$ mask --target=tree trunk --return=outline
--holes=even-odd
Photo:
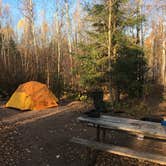
[[[165,88],[165,82],[166,84],[165,80],[166,82],[166,41],[164,38],[162,45],[162,69],[161,73],[162,79],[162,83],[164,86]]]
[[[112,24],[111,26],[112,20],[112,0],[109,0],[108,6],[109,8],[108,24],[108,67],[110,72],[111,70],[111,59],[112,55],[111,53],[112,45]],[[110,97],[110,101],[113,101],[113,96],[112,98],[113,94],[112,96],[113,91],[112,90],[111,79],[111,75],[109,72],[109,89]]]
[[[71,81],[72,86],[73,84],[73,76],[72,72],[73,68],[73,64],[72,51],[72,39],[71,41],[72,35],[71,33],[72,29],[71,22],[69,14],[69,5],[67,0],[65,0],[66,15],[67,29],[68,43],[69,56],[70,60],[70,67]]]

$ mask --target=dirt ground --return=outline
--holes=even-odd
[[[95,130],[77,122],[77,117],[90,108],[89,106],[79,102],[75,102],[64,106],[43,111],[37,112],[33,111],[25,112],[21,112],[17,110],[5,109],[0,109],[0,116],[1,120],[0,127],[0,166],[87,166],[88,160],[88,156],[87,149],[79,145],[76,145],[70,142],[71,137],[91,138],[95,136]],[[148,165],[150,166],[154,164],[121,157],[113,155],[104,154],[99,152],[95,166],[139,166]],[[117,144],[119,143],[124,145],[130,142],[136,148],[147,147],[145,148],[151,147],[152,143],[147,140],[143,142],[145,142],[145,146],[140,141],[133,142],[133,137],[126,138],[125,133],[117,133],[113,132],[108,135],[107,139],[112,141]],[[153,152],[155,148],[160,150],[158,151],[165,151],[166,147],[166,143],[164,142],[157,144],[156,143],[154,149],[148,149]],[[121,140],[118,139],[120,134]]]

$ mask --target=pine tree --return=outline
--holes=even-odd
[[[83,86],[88,89],[101,87],[103,83],[107,83],[108,87],[111,89],[110,92],[111,93],[115,92],[114,97],[115,100],[118,101],[120,97],[120,92],[125,92],[131,95],[136,95],[137,93],[132,94],[128,87],[129,85],[134,92],[136,88],[141,89],[144,81],[139,78],[142,78],[146,70],[146,64],[144,58],[141,58],[143,54],[143,50],[137,41],[137,34],[129,33],[132,28],[132,32],[136,32],[136,30],[144,19],[143,15],[138,15],[135,8],[131,8],[127,0],[114,0],[104,1],[104,0],[99,3],[86,8],[88,14],[87,19],[87,23],[90,27],[87,32],[88,44],[82,43],[80,45],[82,52],[82,54],[78,56],[81,63],[80,69],[81,81]],[[124,84],[125,80],[127,84]],[[136,75],[133,74],[136,73]]]

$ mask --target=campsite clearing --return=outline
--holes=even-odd
[[[0,131],[0,165],[3,166],[23,166],[21,165],[28,166],[30,165],[33,166],[39,165],[44,166],[53,166],[57,165],[64,166],[87,166],[87,149],[74,144],[70,142],[71,137],[92,138],[95,134],[95,130],[82,125],[76,120],[83,112],[87,110],[89,106],[79,102],[74,102],[69,104],[55,108],[43,111],[37,111],[19,112],[15,110],[1,109],[0,114],[2,114],[4,127]],[[117,165],[131,165],[135,166],[140,165],[152,165],[151,163],[145,162],[140,162],[134,159],[130,159],[126,157],[121,157],[114,155],[109,155],[104,153],[100,153],[95,166],[108,165],[112,166]],[[134,144],[135,148],[148,147],[152,144],[149,140],[145,139],[144,143],[139,141],[135,142],[132,137],[128,137],[125,139],[125,133],[112,132],[109,136],[116,144],[124,144],[129,141],[133,147]],[[159,148],[161,151],[162,143],[157,143],[154,147],[150,147],[151,149],[155,149]]]

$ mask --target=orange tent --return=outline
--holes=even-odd
[[[49,108],[58,106],[57,102],[58,100],[53,94],[47,87],[46,85],[35,81],[31,81],[20,85],[17,89],[13,94],[9,100],[6,105],[6,107],[14,108],[22,110],[41,110]]]

